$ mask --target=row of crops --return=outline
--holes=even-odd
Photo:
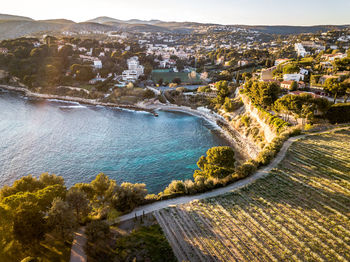
[[[350,128],[319,135],[314,135],[298,141],[291,146],[285,159],[269,175],[242,189],[223,196],[190,203],[161,210],[155,213],[157,219],[173,248],[174,252],[180,261],[350,261]]]

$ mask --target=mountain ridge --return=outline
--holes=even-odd
[[[80,31],[116,31],[139,32],[181,33],[186,34],[191,33],[195,30],[200,28],[214,26],[225,28],[240,28],[257,31],[261,33],[272,34],[293,34],[322,32],[334,29],[342,29],[350,26],[350,25],[323,25],[303,26],[281,25],[223,25],[212,23],[185,22],[163,21],[155,19],[149,20],[132,19],[126,20],[122,20],[106,16],[101,16],[82,22],[76,22],[66,19],[57,19],[35,20],[29,17],[4,14],[0,14],[0,40],[20,37],[43,32],[61,33],[65,31],[79,32]]]

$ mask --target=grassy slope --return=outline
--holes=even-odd
[[[243,189],[220,197],[179,206],[161,211],[161,216],[166,222],[165,230],[176,254],[181,257],[193,261],[201,260],[209,257],[216,257],[218,261],[255,261],[259,260],[274,261],[350,261],[350,255],[350,193],[350,128],[345,131],[338,131],[320,135],[313,135],[294,143],[290,148],[285,159],[266,177]]]

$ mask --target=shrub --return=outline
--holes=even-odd
[[[243,115],[241,118],[241,122],[247,127],[248,127],[251,121],[250,117],[246,115]]]
[[[345,123],[350,122],[350,103],[339,103],[331,106],[329,110],[328,110],[326,114],[326,118],[333,124],[338,123]]]
[[[238,177],[239,178],[243,178],[248,176],[252,174],[256,171],[256,165],[255,165],[252,163],[247,161],[247,162],[240,166],[236,168],[236,173]]]
[[[185,194],[186,192],[186,187],[183,181],[177,180],[173,180],[164,191],[164,194],[169,195],[176,193],[177,194]]]

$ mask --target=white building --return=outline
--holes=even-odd
[[[295,46],[295,51],[297,52],[298,56],[302,57],[306,57],[305,56],[310,54],[311,53],[307,52],[306,51],[302,44],[300,43],[296,43]]]
[[[95,69],[101,69],[102,67],[102,61],[100,60],[94,60],[93,63],[94,61],[94,65],[93,65]]]
[[[138,58],[139,57],[134,56],[127,60],[128,68],[128,70],[124,70],[122,74],[122,77],[123,81],[134,81],[138,79],[139,77],[140,76],[144,74],[144,66],[140,65]]]
[[[304,75],[308,75],[309,73],[309,71],[305,69],[301,68],[300,70],[300,74]]]
[[[283,77],[284,81],[294,81],[298,82],[302,80],[303,82],[304,78],[304,75],[299,73],[300,74],[284,74]]]

